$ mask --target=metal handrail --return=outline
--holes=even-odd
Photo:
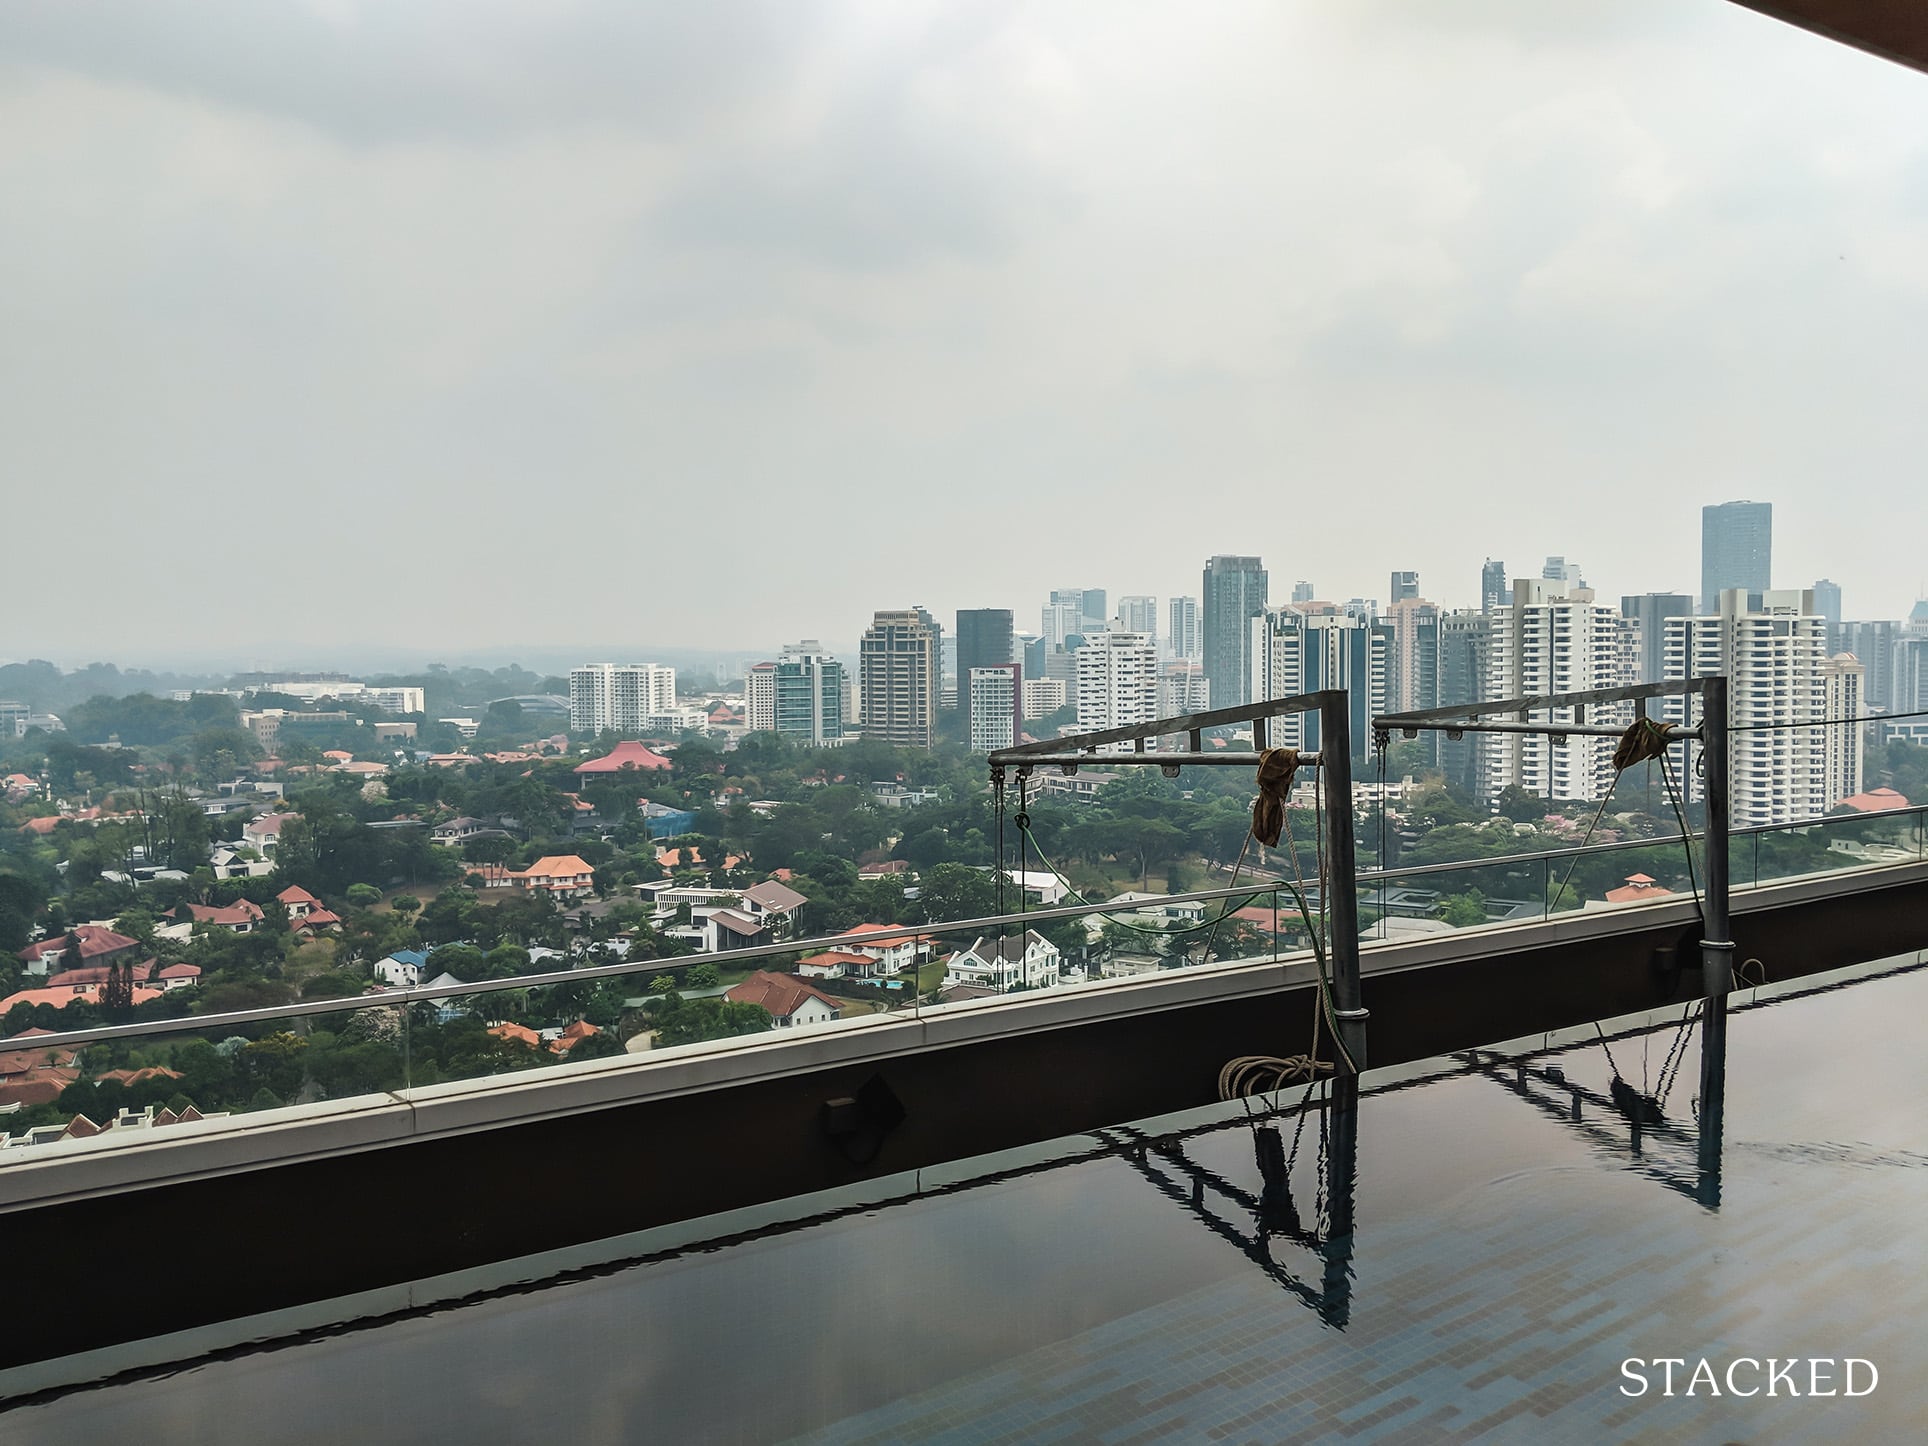
[[[119,1039],[251,1025],[285,1019],[376,1008],[396,1008],[448,998],[676,970],[707,962],[733,962],[826,950],[860,941],[872,944],[1106,913],[1125,913],[1189,902],[1204,902],[1272,893],[1285,886],[1285,880],[1256,878],[1248,885],[1155,896],[1155,900],[1052,906],[1025,911],[852,934],[847,932],[730,950],[590,966],[435,987],[417,986],[336,998],[298,1001],[253,1009],[135,1021],[32,1036],[31,1040],[13,1042],[16,1048],[57,1048]],[[1664,837],[1398,868],[1357,871],[1358,882],[1392,880],[1669,845],[1672,840]],[[1730,838],[1761,835],[1855,820],[1918,818],[1928,815],[1928,804],[1867,815],[1822,816],[1775,825],[1757,825],[1731,831]]]
[[[1414,866],[1361,870],[1355,875],[1362,884],[1368,880],[1392,879],[1478,867],[1500,866],[1594,854],[1669,846],[1679,841],[1678,833],[1650,839],[1618,840],[1604,843]],[[1835,824],[1928,815],[1928,805],[1912,805],[1906,808],[1886,810],[1873,814],[1822,815],[1778,824],[1756,825],[1729,829],[1730,840]],[[1694,831],[1687,836],[1693,841],[1704,841],[1704,832]]]

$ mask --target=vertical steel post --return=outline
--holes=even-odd
[[[1361,993],[1356,885],[1356,855],[1350,761],[1350,734],[1348,696],[1344,690],[1324,690],[1319,693],[1321,775],[1328,819],[1327,879],[1321,885],[1330,901],[1328,944],[1333,1008],[1344,1047],[1358,1071],[1366,1067],[1366,1023],[1368,1016]]]
[[[1734,947],[1729,919],[1729,788],[1728,685],[1725,676],[1705,678],[1702,693],[1702,731],[1705,796],[1706,883],[1703,910],[1702,952],[1704,1005],[1701,1058],[1701,1118],[1721,1122],[1724,1109],[1727,997],[1732,988]],[[1681,789],[1687,788],[1684,771]]]

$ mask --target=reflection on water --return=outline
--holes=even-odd
[[[1357,1161],[1359,1088],[1357,1079],[1346,1077],[1309,1086],[1294,1112],[1289,1150],[1279,1124],[1270,1117],[1250,1120],[1256,1190],[1190,1158],[1182,1137],[1150,1137],[1132,1126],[1101,1132],[1100,1138],[1123,1146],[1123,1158],[1158,1191],[1177,1204],[1214,1235],[1226,1241],[1328,1324],[1343,1330],[1349,1318]],[[1275,1242],[1300,1248],[1319,1265],[1317,1286],[1276,1253]],[[1315,1121],[1309,1193],[1302,1182],[1295,1196],[1295,1170],[1309,1122]],[[1299,1200],[1309,1200],[1310,1219],[1302,1219]]]
[[[826,1440],[1424,1439],[1631,1440],[1919,1439],[1927,1352],[1915,1324],[1928,1302],[1928,1251],[1902,1223],[1928,1213],[1923,1126],[1928,1058],[1902,1030],[1928,1006],[1928,973],[1910,968],[1735,1010],[1726,1049],[1704,1048],[1705,1019],[1690,1010],[1454,1058],[1181,1122],[1119,1128],[1067,1145],[1051,1163],[953,1173],[953,1186],[592,1271],[527,1289],[14,1407],[0,1416],[8,1446],[81,1441]],[[1621,1359],[1663,1356],[1863,1356],[1881,1368],[1881,1391],[1773,1416],[1752,1401],[1621,1397]]]
[[[1597,1029],[1597,1046],[1583,1043],[1508,1057],[1489,1050],[1471,1050],[1455,1056],[1509,1094],[1610,1156],[1624,1156],[1629,1166],[1713,1211],[1719,1207],[1726,1064],[1725,1032],[1709,1029],[1708,1010],[1726,1007],[1720,1001],[1702,1001],[1684,1008],[1678,1025],[1658,1032],[1671,1037],[1650,1089],[1644,1070],[1639,1084],[1627,1079],[1613,1055],[1614,1038]],[[1596,1047],[1612,1076],[1604,1093],[1569,1075],[1569,1056],[1586,1054]],[[1696,1054],[1695,1092],[1683,1106],[1673,1098],[1683,1070]],[[1620,1044],[1637,1044],[1644,1062],[1656,1029],[1643,1027],[1619,1034]]]

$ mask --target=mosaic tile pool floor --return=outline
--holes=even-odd
[[[1928,1247],[1928,1056],[1911,1037],[1928,1008],[1928,971],[1915,968],[1735,1010],[1727,1054],[1725,1119],[1718,1152],[1702,1148],[1697,1033],[1669,1014],[1608,1042],[1565,1040],[1524,1060],[1487,1051],[1368,1081],[1357,1111],[1357,1170],[1344,1171],[1343,1122],[1314,1110],[1276,1120],[1291,1158],[1289,1207],[1275,1195],[1262,1205],[1252,1126],[1241,1119],[1148,1139],[1126,1129],[1074,1144],[1084,1157],[937,1193],[538,1290],[305,1340],[0,1412],[0,1439],[16,1446],[58,1441],[750,1441],[869,1442],[1892,1441],[1928,1439]],[[1812,1357],[1872,1360],[1880,1385],[1863,1398],[1744,1398],[1662,1394],[1659,1366],[1644,1397],[1623,1396],[1625,1358]],[[1615,1069],[1636,1092],[1661,1097],[1661,1119],[1638,1130],[1611,1101]],[[1349,1194],[1356,1218],[1349,1240],[1331,1229]]]

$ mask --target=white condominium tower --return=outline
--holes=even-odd
[[[1076,699],[1079,730],[1087,732],[1153,721],[1159,717],[1159,675],[1156,652],[1149,637],[1142,632],[1108,631],[1092,634],[1076,654]]]
[[[570,676],[570,728],[578,733],[647,731],[650,717],[669,714],[675,709],[675,669],[660,665],[624,665],[597,663],[574,668]]]
[[[1022,665],[1015,662],[971,669],[969,681],[970,715],[970,747],[973,752],[988,752],[1013,746],[1018,740],[1022,695]]]
[[[1509,600],[1491,611],[1483,695],[1490,700],[1610,688],[1624,684],[1626,655],[1618,611],[1595,602],[1592,590],[1552,579],[1516,579]],[[1480,792],[1489,801],[1514,785],[1551,800],[1596,800],[1612,781],[1613,738],[1574,734],[1560,742],[1543,735],[1499,733],[1478,735]],[[1631,723],[1631,707],[1621,704],[1587,709],[1587,723]],[[1576,721],[1571,708],[1534,710],[1528,720],[1539,724]]]
[[[1814,609],[1812,590],[1769,590],[1757,593],[1730,587],[1720,592],[1715,615],[1666,619],[1663,670],[1669,680],[1722,674],[1728,678],[1730,793],[1729,822],[1734,827],[1778,824],[1821,815],[1831,803],[1828,727],[1787,726],[1828,718],[1827,623]],[[1680,699],[1668,700],[1660,716],[1695,724],[1700,716],[1698,694],[1684,710]],[[1701,797],[1702,781],[1689,774],[1688,796]]]
[[[1825,798],[1828,809],[1834,807],[1841,799],[1859,794],[1863,788],[1864,752],[1864,723],[1842,724],[1829,727],[1825,732]],[[1822,667],[1826,716],[1831,719],[1857,718],[1862,714],[1867,670],[1851,653],[1836,653]]]

